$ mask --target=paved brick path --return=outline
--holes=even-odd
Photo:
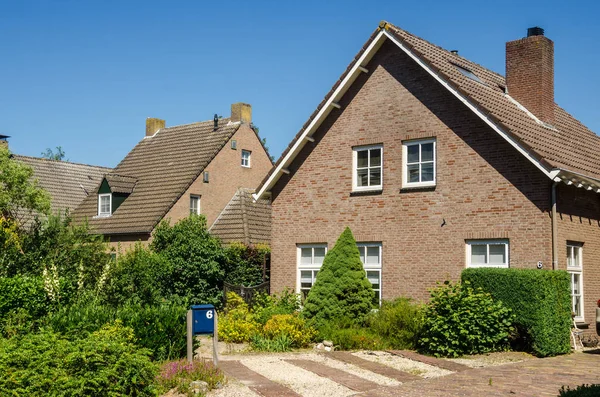
[[[290,389],[278,383],[272,381],[250,369],[245,366],[238,361],[221,361],[218,366],[224,371],[227,376],[234,378],[242,382],[252,390],[262,396],[267,397],[279,397],[283,396],[298,397],[303,397]]]
[[[326,365],[310,360],[304,360],[295,359],[291,360],[285,360],[285,361],[304,369],[312,372],[322,377],[325,377],[352,390],[361,391],[371,390],[377,388],[378,384],[367,380],[339,369],[330,367]]]
[[[562,356],[499,366],[468,370],[434,379],[425,379],[407,383],[396,387],[384,387],[361,394],[359,396],[378,397],[391,396],[414,397],[444,397],[517,396],[539,397],[546,396],[556,397],[561,386],[565,385],[573,387],[585,383],[589,384],[600,383],[600,355],[596,354],[577,353],[566,356]]]
[[[389,353],[403,357],[409,359],[427,364],[451,371],[455,372],[459,372],[470,369],[470,367],[450,361],[420,354],[412,351],[402,350],[388,350]]]
[[[390,367],[390,366],[367,360],[356,356],[349,352],[341,351],[328,353],[325,355],[343,362],[354,365],[380,375],[403,382],[407,382],[422,379],[421,377]]]

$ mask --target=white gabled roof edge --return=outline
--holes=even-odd
[[[513,138],[502,128],[481,111],[474,103],[459,92],[420,58],[395,37],[383,28],[354,65],[352,69],[321,109],[318,114],[300,136],[292,147],[257,193],[252,195],[254,200],[258,200],[265,192],[269,191],[277,180],[285,167],[289,164],[304,145],[307,137],[312,134],[330,112],[332,103],[336,103],[354,81],[357,75],[356,71],[361,71],[365,67],[364,62],[370,60],[386,38],[389,39],[458,99],[464,104],[541,171],[552,181],[561,170],[555,169],[549,170],[523,146]]]
[[[278,179],[283,169],[287,167],[306,142],[306,137],[310,137],[330,112],[332,107],[332,103],[337,103],[339,99],[346,91],[360,73],[363,73],[365,68],[363,64],[369,61],[379,48],[385,39],[384,31],[382,29],[356,62],[344,79],[322,107],[317,115],[296,141],[294,145],[288,152],[258,192],[252,195],[254,200],[258,200],[266,192],[270,190],[272,186]]]

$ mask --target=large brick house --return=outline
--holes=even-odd
[[[261,183],[254,198],[272,198],[271,283],[274,292],[290,287],[305,294],[310,288],[327,250],[331,248],[345,227],[349,226],[355,235],[367,275],[380,299],[406,296],[426,301],[429,288],[446,279],[458,280],[464,267],[486,266],[524,268],[563,269],[571,272],[573,308],[580,326],[594,328],[596,302],[600,296],[600,138],[553,102],[553,45],[540,28],[529,29],[527,37],[506,44],[506,78],[460,56],[457,52],[445,50],[388,23],[382,22]]]
[[[150,118],[146,120],[146,135],[120,163],[110,173],[106,174],[91,196],[86,198],[73,214],[74,222],[81,222],[86,218],[93,232],[106,236],[113,248],[120,246],[124,251],[137,241],[150,242],[152,232],[162,219],[168,219],[173,223],[194,213],[205,215],[209,228],[240,188],[254,188],[273,165],[269,156],[251,123],[251,108],[249,104],[237,103],[231,106],[231,117],[184,125],[165,127],[165,120]]]

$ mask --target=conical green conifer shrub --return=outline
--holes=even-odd
[[[374,292],[363,267],[355,240],[350,229],[346,228],[337,241],[333,249],[328,252],[316,279],[315,283],[311,289],[304,303],[303,314],[306,318],[313,319],[317,325],[322,324],[327,321],[345,318],[358,322],[362,322],[367,314],[373,309]]]

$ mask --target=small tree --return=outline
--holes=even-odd
[[[12,220],[20,227],[35,214],[48,214],[50,210],[50,197],[47,192],[43,190],[33,178],[33,168],[14,160],[7,148],[0,147],[0,216]]]
[[[360,254],[350,228],[346,228],[339,238],[332,250],[327,253],[314,285],[311,289],[304,304],[303,315],[315,320],[317,324],[342,318],[348,318],[361,323],[367,314],[373,309],[374,292],[371,284],[368,280],[360,258]]]
[[[208,232],[205,217],[201,215],[194,215],[177,222],[174,226],[170,226],[167,220],[161,222],[154,232],[151,248],[170,263],[171,274],[165,289],[171,294],[190,299],[190,303],[208,303],[220,306],[222,295],[222,287],[225,274],[224,269],[225,256],[219,240],[211,236]]]

